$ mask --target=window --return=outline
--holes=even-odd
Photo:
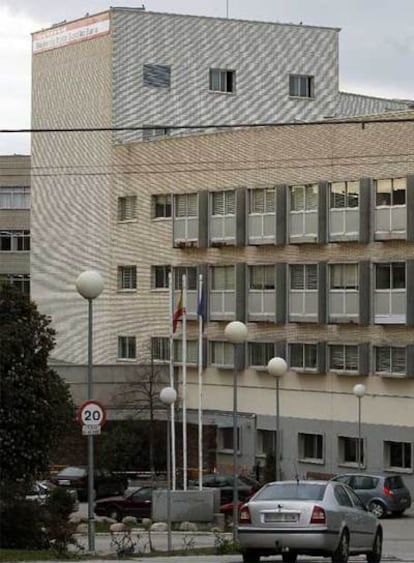
[[[152,360],[159,362],[168,362],[170,359],[170,354],[169,337],[151,337],[151,356]]]
[[[198,194],[193,193],[191,194],[182,194],[176,195],[175,204],[175,217],[179,218],[184,217],[196,217],[198,213],[197,208]]]
[[[308,460],[323,461],[323,437],[321,434],[299,433],[298,436],[299,458],[302,460]]]
[[[26,295],[30,294],[30,274],[0,274],[0,286],[8,284],[15,288],[21,292]]]
[[[210,91],[218,92],[233,93],[235,92],[235,70],[215,69],[211,68],[209,74],[209,87]]]
[[[30,187],[24,186],[12,186],[8,187],[0,187],[0,209],[30,209]]]
[[[136,266],[118,266],[118,290],[132,290],[137,288]]]
[[[174,289],[182,289],[182,276],[185,274],[187,278],[187,290],[197,290],[197,267],[188,267],[174,267]]]
[[[412,443],[407,442],[384,441],[384,464],[386,468],[395,470],[396,469],[405,469],[407,470],[412,469]]]
[[[224,191],[222,192],[212,192],[212,216],[229,215],[235,215],[235,191]]]
[[[156,88],[169,88],[171,83],[171,69],[170,65],[150,64],[143,64],[143,80],[144,86]]]
[[[5,230],[0,232],[0,251],[12,251],[10,252],[29,251],[30,249],[30,231],[28,230],[21,231],[15,230]]]
[[[312,184],[313,185],[295,186],[290,187],[290,211],[313,211],[317,210],[318,204],[318,185]]]
[[[264,265],[262,266],[250,266],[249,269],[250,274],[249,279],[249,289],[254,290],[275,290],[275,267],[272,265]]]
[[[359,354],[358,345],[329,345],[329,369],[336,371],[342,371],[357,372],[358,368]]]
[[[133,336],[118,336],[118,359],[136,359],[136,338]]]
[[[273,342],[251,342],[248,344],[249,354],[249,364],[250,366],[266,368],[269,360],[275,356],[275,346]]]
[[[221,341],[211,341],[211,364],[218,366],[233,367],[234,363],[234,347],[232,343]]]
[[[314,98],[314,77],[307,75],[298,75],[294,74],[289,76],[289,96],[295,97]]]
[[[249,213],[255,213],[259,214],[270,213],[275,213],[275,188],[265,188],[263,189],[254,189],[249,191]]]
[[[358,444],[359,438],[340,436],[338,438],[338,442],[339,464],[358,464]],[[361,460],[361,464],[364,465],[364,449],[363,438],[360,442]]]
[[[257,432],[257,455],[265,455],[274,453],[276,448],[276,432],[271,430],[263,430],[259,429]]]
[[[339,505],[348,507],[352,507],[352,502],[347,492],[344,488],[343,485],[339,485],[334,488],[334,495]]]
[[[165,289],[169,287],[168,279],[168,275],[172,268],[168,265],[164,265],[160,266],[151,266],[152,280],[152,289]]]
[[[235,270],[234,266],[216,266],[211,268],[211,290],[218,290],[222,291],[227,290],[235,291]]]
[[[152,214],[153,218],[164,218],[171,217],[171,197],[168,193],[168,195],[156,195],[152,196]]]
[[[156,139],[165,137],[170,135],[170,130],[169,128],[160,126],[156,127],[144,126],[142,133],[143,133],[143,140],[148,141],[154,140]]]
[[[350,181],[348,182],[335,182],[330,185],[330,207],[337,209],[355,208],[359,207],[360,187],[358,181]]]
[[[375,180],[374,182],[376,194],[376,206],[379,207],[388,206],[405,205],[406,201],[406,178],[395,178],[393,179],[389,179]]]
[[[358,290],[359,286],[358,275],[358,264],[334,264],[330,266],[330,290]]]
[[[374,348],[375,352],[375,357],[374,361],[375,365],[375,373],[382,375],[406,375],[406,349],[402,347],[379,346]]]
[[[297,265],[290,265],[290,288],[293,290],[318,290],[317,264],[299,264]]]
[[[187,340],[187,364],[197,365],[198,361],[198,340]],[[183,352],[182,348],[183,344],[182,340],[174,340],[174,362],[177,363],[182,364],[183,359],[182,352]]]
[[[219,448],[222,450],[229,450],[233,451],[233,427],[223,427],[219,429]],[[237,428],[237,450],[240,450],[240,430],[241,429]]]
[[[391,263],[387,264],[376,264],[376,290],[405,289],[406,285],[406,280],[405,276],[406,272],[406,268],[404,263]]]
[[[137,216],[136,211],[137,196],[124,196],[118,198],[118,221],[127,221],[136,219]]]
[[[301,370],[317,370],[317,345],[315,344],[293,343],[288,345],[289,355],[289,364],[292,369]]]

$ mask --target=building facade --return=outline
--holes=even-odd
[[[71,384],[76,402],[86,399],[86,302],[75,292],[74,281],[82,270],[93,268],[103,273],[106,288],[94,305],[95,398],[104,402],[112,419],[133,413],[136,405],[119,399],[120,391],[135,382],[140,364],[168,361],[168,274],[171,270],[177,286],[184,271],[189,279],[188,324],[188,404],[190,421],[196,422],[197,397],[196,296],[197,274],[203,273],[208,291],[203,403],[205,424],[217,425],[217,468],[228,470],[232,462],[232,366],[239,368],[240,466],[248,471],[273,448],[275,433],[275,382],[264,370],[269,356],[285,356],[290,370],[280,383],[282,474],[285,478],[310,472],[333,473],[356,467],[357,400],[351,391],[355,383],[363,382],[368,390],[362,401],[364,470],[399,471],[413,484],[414,320],[414,183],[412,111],[389,119],[301,124],[286,122],[322,120],[329,116],[405,108],[407,103],[338,93],[337,29],[156,14],[116,8],[106,13],[33,35],[33,128],[66,128],[72,131],[35,134],[32,145],[33,166],[43,171],[32,178],[32,294],[41,311],[51,315],[58,336],[53,362]],[[235,353],[223,335],[225,324],[232,319],[247,321],[250,341]],[[208,125],[253,125],[228,132],[209,132]],[[185,125],[195,125],[194,136],[179,136]],[[178,331],[175,354],[179,379],[180,335]],[[282,123],[273,127],[257,126],[271,122]]]
[[[0,284],[9,283],[29,295],[30,289],[30,165],[30,156],[22,155],[1,155],[0,160]]]

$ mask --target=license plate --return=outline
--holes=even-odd
[[[68,480],[58,480],[58,484],[62,486],[70,486],[70,481]]]
[[[296,513],[267,513],[269,514],[265,514],[265,522],[297,522],[298,520],[298,514]]]

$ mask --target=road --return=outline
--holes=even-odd
[[[414,563],[414,506],[404,516],[386,518],[381,521],[384,529],[383,561]],[[197,547],[213,547],[219,540],[216,534],[197,532],[173,532],[172,537],[174,549],[186,550],[190,551]],[[189,556],[185,558],[186,563],[241,563],[242,557],[238,554],[222,556]],[[115,548],[111,548],[109,535],[96,534],[96,553],[108,557],[111,553],[115,554]],[[134,532],[133,537],[137,544],[135,550],[137,556],[139,552],[142,556],[149,552],[149,540],[147,532],[141,530]],[[151,532],[151,540],[154,548],[161,551],[167,550],[167,534]],[[156,563],[182,563],[183,557],[157,557]],[[298,563],[302,561],[310,561],[314,563],[326,563],[327,559],[319,558],[312,558],[302,556],[298,558]],[[87,504],[82,502],[78,513],[84,518],[87,514]],[[139,557],[140,563],[154,563],[154,558]],[[351,557],[350,562],[357,562],[366,561],[366,557]],[[267,562],[281,562],[280,557],[262,559]],[[231,534],[225,534],[220,537],[226,539],[231,540]],[[87,538],[83,536],[81,543],[87,547]]]

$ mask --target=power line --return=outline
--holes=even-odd
[[[57,133],[80,132],[111,132],[134,131],[139,131],[159,129],[173,129],[171,130],[186,129],[190,130],[199,129],[229,129],[271,127],[292,127],[328,125],[360,124],[363,127],[370,124],[382,123],[391,123],[414,122],[414,114],[413,117],[361,118],[362,117],[346,118],[334,118],[331,120],[322,120],[309,122],[303,121],[299,121],[280,123],[276,122],[227,124],[226,123],[189,125],[187,124],[176,125],[150,126],[132,126],[110,127],[74,127],[52,128],[54,127],[40,128],[8,129],[0,129],[0,133]]]

